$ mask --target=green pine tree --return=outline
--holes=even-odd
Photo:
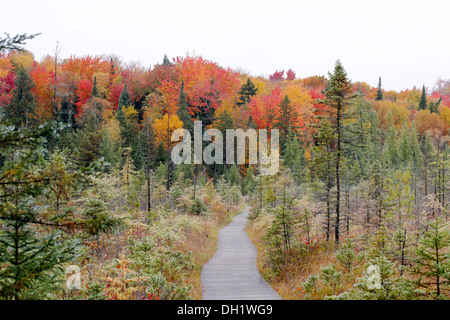
[[[91,92],[91,98],[94,97],[100,98],[100,95],[99,90],[97,86],[97,79],[98,78],[94,77],[93,86],[93,88]]]
[[[334,170],[335,154],[333,151],[333,144],[336,138],[336,135],[330,122],[324,119],[322,119],[317,126],[317,134],[315,138],[317,145],[313,150],[314,157],[311,162],[311,175],[320,181],[322,181],[325,187],[324,194],[326,205],[326,219],[325,226],[327,241],[330,241],[332,218],[332,196],[333,178],[335,174]]]
[[[448,224],[441,216],[437,216],[428,223],[428,230],[419,241],[420,246],[416,250],[415,265],[412,272],[420,276],[417,282],[419,286],[434,287],[435,289],[435,295],[437,299],[443,298],[445,297],[440,295],[444,293],[449,283],[448,279],[450,270],[448,250],[450,246],[450,234],[448,228]],[[425,277],[425,282],[423,281]]]
[[[280,115],[276,118],[275,127],[279,129],[280,135],[280,142],[281,152],[284,152],[288,138],[289,132],[296,128],[295,122],[298,117],[298,113],[296,112],[287,95],[283,99],[280,104]]]
[[[391,165],[392,167],[397,168],[400,163],[400,158],[398,145],[397,140],[397,132],[395,128],[396,127],[391,126],[388,130],[387,136],[384,144],[383,151],[383,155],[386,163]]]
[[[84,222],[84,227],[88,234],[96,236],[102,233],[108,232],[116,228],[124,225],[124,220],[122,219],[113,217],[109,212],[107,204],[101,199],[93,197],[95,198],[90,198],[85,202],[84,207],[82,214]]]
[[[137,169],[141,169],[143,167],[144,161],[144,152],[143,148],[144,144],[143,141],[144,139],[142,131],[138,131],[136,137],[137,135],[136,139],[132,139],[134,140],[132,147],[132,151],[131,156],[135,166]]]
[[[125,82],[124,87],[119,97],[119,103],[118,105],[120,110],[123,106],[127,107],[131,105],[131,99],[130,95],[128,91],[128,87],[127,82]]]
[[[304,149],[300,145],[299,141],[292,130],[289,130],[285,149],[283,154],[284,166],[290,169],[293,173],[296,178],[300,178],[297,175],[301,173],[303,169],[306,165],[306,161]]]
[[[338,249],[335,254],[336,260],[345,268],[346,272],[350,272],[353,268],[360,264],[365,255],[357,252],[357,247],[349,237],[346,242],[341,246]]]
[[[78,164],[82,167],[87,167],[99,158],[100,154],[100,148],[102,135],[99,130],[98,120],[95,114],[91,113],[88,118],[87,122],[84,128],[80,130],[76,133],[76,147],[75,145],[76,153],[76,157]]]
[[[405,123],[400,134],[400,139],[398,143],[398,146],[400,159],[403,163],[407,163],[410,160],[411,156],[410,140],[409,135],[410,130],[406,122]]]
[[[112,142],[111,139],[110,135],[108,130],[103,130],[100,147],[100,156],[104,158],[104,159],[110,166],[114,167],[114,166],[118,161],[119,160],[118,155],[116,148]]]
[[[421,151],[419,142],[418,135],[416,128],[415,123],[413,122],[409,131],[408,142],[408,143],[410,150],[410,160],[416,169],[422,166],[423,160],[423,155]]]
[[[165,66],[171,66],[172,64],[166,54],[164,54],[163,63],[162,65]]]
[[[238,93],[239,95],[237,103],[240,106],[248,104],[252,96],[256,95],[257,91],[257,89],[256,85],[252,82],[250,78],[248,78],[246,82],[241,87]]]
[[[128,107],[131,103],[131,101],[130,96],[128,91],[127,82],[125,82],[124,87],[119,97],[119,101],[118,106],[116,113],[116,118],[119,122],[122,127],[124,126],[125,122],[125,115],[123,107]]]
[[[227,177],[227,181],[232,185],[238,185],[241,180],[240,174],[236,165],[231,165]]]
[[[422,136],[420,146],[423,156],[422,174],[423,178],[423,190],[424,196],[428,196],[428,190],[429,176],[432,176],[430,171],[436,150],[431,140],[430,133],[428,132]]]
[[[252,165],[249,165],[248,169],[247,167],[246,175],[243,182],[243,194],[246,195],[251,195],[254,191],[256,186],[256,182],[254,174],[252,167]]]
[[[66,97],[62,97],[60,112],[61,116],[61,121],[66,124],[73,126],[75,125],[75,116],[77,112],[77,108],[75,104],[70,101],[71,100]]]
[[[344,155],[343,151],[344,143],[345,120],[350,118],[350,108],[354,95],[352,94],[353,88],[351,81],[348,79],[347,74],[339,59],[335,65],[334,72],[329,74],[329,79],[327,88],[325,92],[325,98],[323,102],[329,107],[329,111],[330,122],[333,124],[336,135],[335,162],[335,176],[336,190],[335,213],[336,218],[335,229],[335,241],[338,245],[340,234],[341,198],[341,168]]]
[[[48,199],[60,199],[60,193],[63,189],[67,190],[69,183],[75,185],[75,179],[64,171],[63,167],[54,170],[55,166],[42,157],[45,153],[44,144],[51,139],[53,128],[50,124],[46,124],[42,127],[32,130],[22,127],[12,131],[0,120],[0,155],[15,155],[0,162],[0,200],[0,299],[51,299],[55,297],[54,292],[62,287],[63,271],[62,266],[75,258],[77,242],[71,239],[63,232],[73,220],[69,210],[60,211],[58,206],[49,205]],[[60,158],[61,162],[66,162],[65,158]]]
[[[191,136],[192,137],[193,137],[194,131],[194,127],[193,123],[192,118],[188,111],[188,107],[186,94],[184,91],[184,79],[182,79],[182,80],[179,97],[177,115],[179,118],[183,123],[183,127],[190,132]]]
[[[379,79],[377,91],[376,93],[377,93],[375,100],[376,101],[382,101],[383,99],[383,94],[381,81],[381,77],[379,77]]]
[[[439,113],[439,106],[442,101],[442,96],[440,96],[439,100],[437,102],[431,101],[430,100],[429,107],[430,113]]]
[[[12,92],[12,98],[10,104],[5,107],[5,111],[7,118],[11,120],[14,125],[18,127],[21,126],[31,127],[36,121],[35,107],[36,107],[34,96],[32,90],[35,86],[35,85],[31,77],[23,65],[16,66],[15,87]]]
[[[270,226],[266,229],[266,233],[263,237],[263,241],[268,244],[270,252],[270,257],[272,264],[272,266],[275,271],[279,271],[282,264],[283,258],[289,254],[291,249],[291,245],[295,223],[292,211],[288,209],[282,204],[277,208],[275,210],[275,216]]]
[[[142,129],[143,139],[143,150],[144,154],[143,157],[144,168],[146,177],[147,185],[147,211],[149,215],[152,208],[152,188],[153,180],[152,182],[153,173],[153,169],[155,165],[156,159],[156,146],[155,135],[152,123],[151,117],[150,116],[145,119],[144,125]]]
[[[426,90],[424,85],[423,87],[419,102],[419,110],[425,110],[427,109],[427,105]]]

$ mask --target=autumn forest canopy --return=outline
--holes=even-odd
[[[284,299],[433,299],[450,298],[449,224],[449,182],[450,78],[438,80],[432,88],[423,85],[397,92],[384,90],[381,73],[376,88],[352,78],[345,70],[346,61],[336,61],[327,75],[306,76],[291,70],[276,70],[268,77],[249,75],[196,55],[164,57],[149,67],[123,61],[117,56],[73,56],[62,58],[58,50],[38,60],[21,46],[27,38],[6,37],[0,43],[0,299],[201,299],[199,274],[202,266],[213,253],[218,230],[240,211],[244,202],[251,205],[252,213],[247,230],[260,255],[259,270]],[[274,176],[260,175],[260,164],[237,164],[174,164],[169,156],[174,144],[170,138],[173,131],[182,127],[192,133],[196,119],[202,122],[202,129],[278,129],[280,134],[280,171]],[[66,288],[66,268],[70,265],[79,266],[83,281],[81,289]],[[379,285],[371,286],[367,266],[376,266],[381,272]]]

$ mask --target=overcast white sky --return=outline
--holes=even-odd
[[[38,38],[28,42],[27,49],[33,52],[38,59],[54,51],[57,40],[61,43],[63,56],[91,54],[116,54],[126,62],[138,61],[146,67],[161,61],[165,53],[170,57],[183,56],[188,52],[200,55],[225,67],[240,68],[254,75],[268,75],[277,70],[292,68],[300,78],[315,75],[325,75],[333,69],[335,61],[340,58],[352,81],[364,81],[375,87],[378,82],[378,76],[382,76],[383,88],[387,90],[401,90],[424,84],[431,88],[438,78],[450,79],[450,0],[404,1],[397,0],[355,1],[350,0],[330,1],[246,0],[210,1],[168,0],[148,1],[126,0],[38,0],[0,0],[0,32],[19,33],[43,33]]]

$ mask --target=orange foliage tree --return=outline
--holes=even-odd
[[[35,65],[31,71],[30,74],[35,84],[35,86],[32,91],[33,91],[37,104],[36,113],[40,121],[44,121],[52,117],[53,104],[53,95],[54,73],[45,69],[41,66]]]
[[[172,134],[176,129],[183,128],[183,122],[179,119],[177,115],[171,115],[169,119],[167,113],[161,118],[156,119],[153,126],[155,133],[156,144],[164,143],[163,144],[166,149],[168,148],[168,141],[170,144],[170,138]]]
[[[446,125],[439,115],[436,113],[432,113],[428,110],[418,110],[415,115],[415,120],[414,120],[416,125],[417,131],[421,135],[425,133],[429,130],[435,130],[445,133],[443,134],[448,134]]]
[[[282,100],[283,96],[280,88],[277,87],[272,91],[270,95],[259,95],[253,96],[248,105],[248,108],[254,122],[259,129],[269,129],[273,127],[278,116],[280,111],[280,104]]]
[[[215,63],[204,59],[199,56],[189,56],[185,57],[176,57],[176,63],[185,85],[184,89],[186,93],[188,105],[188,109],[191,114],[213,114],[216,109],[220,106],[222,101],[228,97],[236,95],[240,85],[238,74],[229,68],[222,68]]]

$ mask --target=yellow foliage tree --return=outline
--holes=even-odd
[[[0,78],[6,77],[8,74],[13,68],[13,66],[10,59],[6,57],[0,59]]]
[[[109,89],[109,85],[110,77],[108,73],[102,72],[97,72],[93,74],[93,79],[96,78],[96,83],[98,91],[100,95],[100,97],[107,99],[109,98],[109,93],[110,95]]]
[[[155,136],[157,144],[163,143],[166,149],[168,146],[168,140],[170,143],[170,138],[172,134],[176,129],[183,128],[183,122],[179,119],[177,115],[171,115],[170,117],[166,114],[161,118],[156,119],[153,126],[155,132]]]
[[[138,118],[138,112],[133,106],[129,106],[125,107],[124,105],[123,109],[124,113],[126,119],[131,121],[132,120],[137,120]]]
[[[442,132],[445,134],[447,133],[446,126],[444,122],[440,116],[436,113],[432,113],[428,110],[419,110],[415,116],[415,121],[418,134],[423,134],[430,130],[434,130],[438,132]]]
[[[267,80],[259,78],[260,77],[256,78],[251,77],[251,80],[255,85],[257,89],[257,94],[260,95],[266,95],[270,94],[271,90],[268,89],[266,83]]]
[[[440,109],[440,117],[445,124],[447,125],[447,129],[449,129],[450,127],[450,107],[448,107],[444,105],[442,105]]]
[[[33,65],[34,61],[34,55],[30,52],[26,51],[22,52],[15,51],[11,54],[11,58],[10,58],[12,63],[18,65],[22,65],[25,69],[30,70]]]
[[[406,103],[402,103],[390,101],[382,101],[373,101],[373,107],[379,116],[380,122],[381,127],[386,128],[392,125],[396,127],[397,130],[401,130],[405,121],[407,120],[410,113],[405,104]]]
[[[311,120],[313,116],[313,100],[310,95],[309,91],[303,86],[301,80],[294,80],[292,81],[288,81],[286,85],[282,91],[282,96],[287,95],[294,109],[298,115],[297,123],[296,125],[298,126],[297,130],[302,133],[303,141],[312,141],[312,128],[308,127],[307,125]]]
[[[107,120],[102,129],[105,131],[107,131],[112,143],[117,145],[123,142],[122,141],[120,134],[120,125],[119,121],[116,118],[112,117]]]
[[[104,120],[103,116],[105,113],[105,111],[110,109],[111,108],[111,104],[107,100],[95,97],[92,97],[89,101],[84,104],[78,117],[78,121],[81,123],[86,123],[91,113],[94,113],[99,119]]]

